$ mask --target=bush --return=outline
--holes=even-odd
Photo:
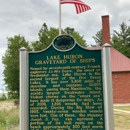
[[[9,128],[11,125],[15,125],[19,124],[19,108],[12,108],[12,109],[8,111],[4,109],[5,110],[0,111],[0,130],[4,130]]]
[[[18,92],[15,92],[12,91],[8,92],[8,98],[11,99],[19,99],[19,97]]]
[[[3,101],[7,99],[6,94],[5,96],[4,92],[0,98],[0,101]]]

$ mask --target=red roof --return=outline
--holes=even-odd
[[[111,65],[112,69],[111,67],[112,71],[113,72],[117,72],[126,71],[130,71],[130,59],[128,58],[124,55],[112,47],[111,48]],[[95,47],[87,47],[87,49],[92,50],[102,49],[102,47],[101,46],[97,46]]]
[[[111,60],[112,72],[121,71],[130,71],[130,59],[128,58],[124,55],[112,47],[111,48]]]

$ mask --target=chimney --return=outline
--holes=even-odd
[[[107,43],[110,44],[110,33],[109,20],[109,15],[104,15],[106,16],[102,16],[102,38],[103,42],[102,40],[103,44]]]

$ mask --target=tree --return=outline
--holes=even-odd
[[[93,35],[92,37],[95,41],[97,45],[98,46],[102,46],[103,45],[102,40],[102,29],[96,33],[94,37]]]
[[[28,49],[29,50],[30,50],[29,45],[29,44],[25,39],[23,36],[17,35],[16,36],[8,38],[7,39],[8,43],[7,45],[7,49],[4,56],[2,58],[2,62],[4,65],[4,71],[3,71],[5,86],[6,84],[6,89],[10,91],[11,92],[11,96],[13,96],[13,94],[16,98],[16,94],[19,98],[19,49],[22,47],[24,47]]]
[[[127,26],[126,23],[122,22],[122,24],[120,24],[120,29],[119,27],[120,31],[118,33],[116,30],[112,30],[114,31],[112,39],[113,44],[115,44],[117,42],[115,38],[118,38],[118,42],[119,41],[123,44],[121,45],[125,45],[130,44],[130,26]]]
[[[119,31],[118,33],[115,29],[111,39],[112,46],[123,54],[129,58],[130,58],[130,26],[127,26],[123,21],[122,24],[121,24],[119,29],[121,30]]]
[[[111,36],[111,43],[112,47],[113,47],[120,52],[129,58],[130,58],[130,26],[127,26],[123,21],[119,28],[120,30],[119,32],[115,30],[113,30],[113,34]],[[97,32],[95,36],[93,36],[94,39],[97,45],[100,46],[102,45],[102,30],[101,30]]]
[[[51,27],[49,31],[48,28],[45,22],[42,26],[42,27],[39,31],[38,36],[39,40],[37,41],[32,42],[32,48],[36,51],[42,50],[46,48],[50,45],[54,38],[55,37],[58,35],[58,29]]]
[[[56,28],[50,27],[50,29],[48,29],[48,25],[47,27],[46,23],[44,23],[38,34],[39,38],[39,40],[37,41],[32,42],[32,48],[36,51],[42,50],[48,47],[56,36],[58,36],[58,29]],[[80,36],[80,34],[74,30],[74,28],[67,27],[66,29],[62,30],[62,34],[68,34],[73,36],[79,44],[85,47],[86,46],[86,42],[83,38],[83,36]]]
[[[68,27],[64,29],[64,33],[67,34],[72,35],[74,32],[74,28],[70,28]]]
[[[4,71],[3,71],[5,86],[6,84],[6,89],[10,91],[11,92],[11,96],[13,96],[19,98],[19,50],[22,46],[23,47],[27,48],[28,51],[31,51],[31,49],[38,51],[42,50],[50,45],[53,40],[58,34],[58,29],[51,27],[49,30],[46,24],[44,23],[41,29],[40,29],[38,34],[39,40],[37,41],[32,42],[31,45],[32,49],[31,47],[30,49],[29,42],[27,42],[23,36],[17,35],[13,37],[7,38],[8,44],[8,46],[4,56],[2,58],[2,62],[4,65]],[[78,32],[74,31],[74,29],[72,28],[67,28],[64,30],[62,30],[62,34],[67,34],[65,33],[72,35],[76,38],[77,42],[79,42],[81,45],[86,46],[86,42],[83,38],[83,36],[81,37]]]

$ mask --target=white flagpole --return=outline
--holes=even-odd
[[[60,0],[59,1],[59,35],[61,35],[61,5]]]

